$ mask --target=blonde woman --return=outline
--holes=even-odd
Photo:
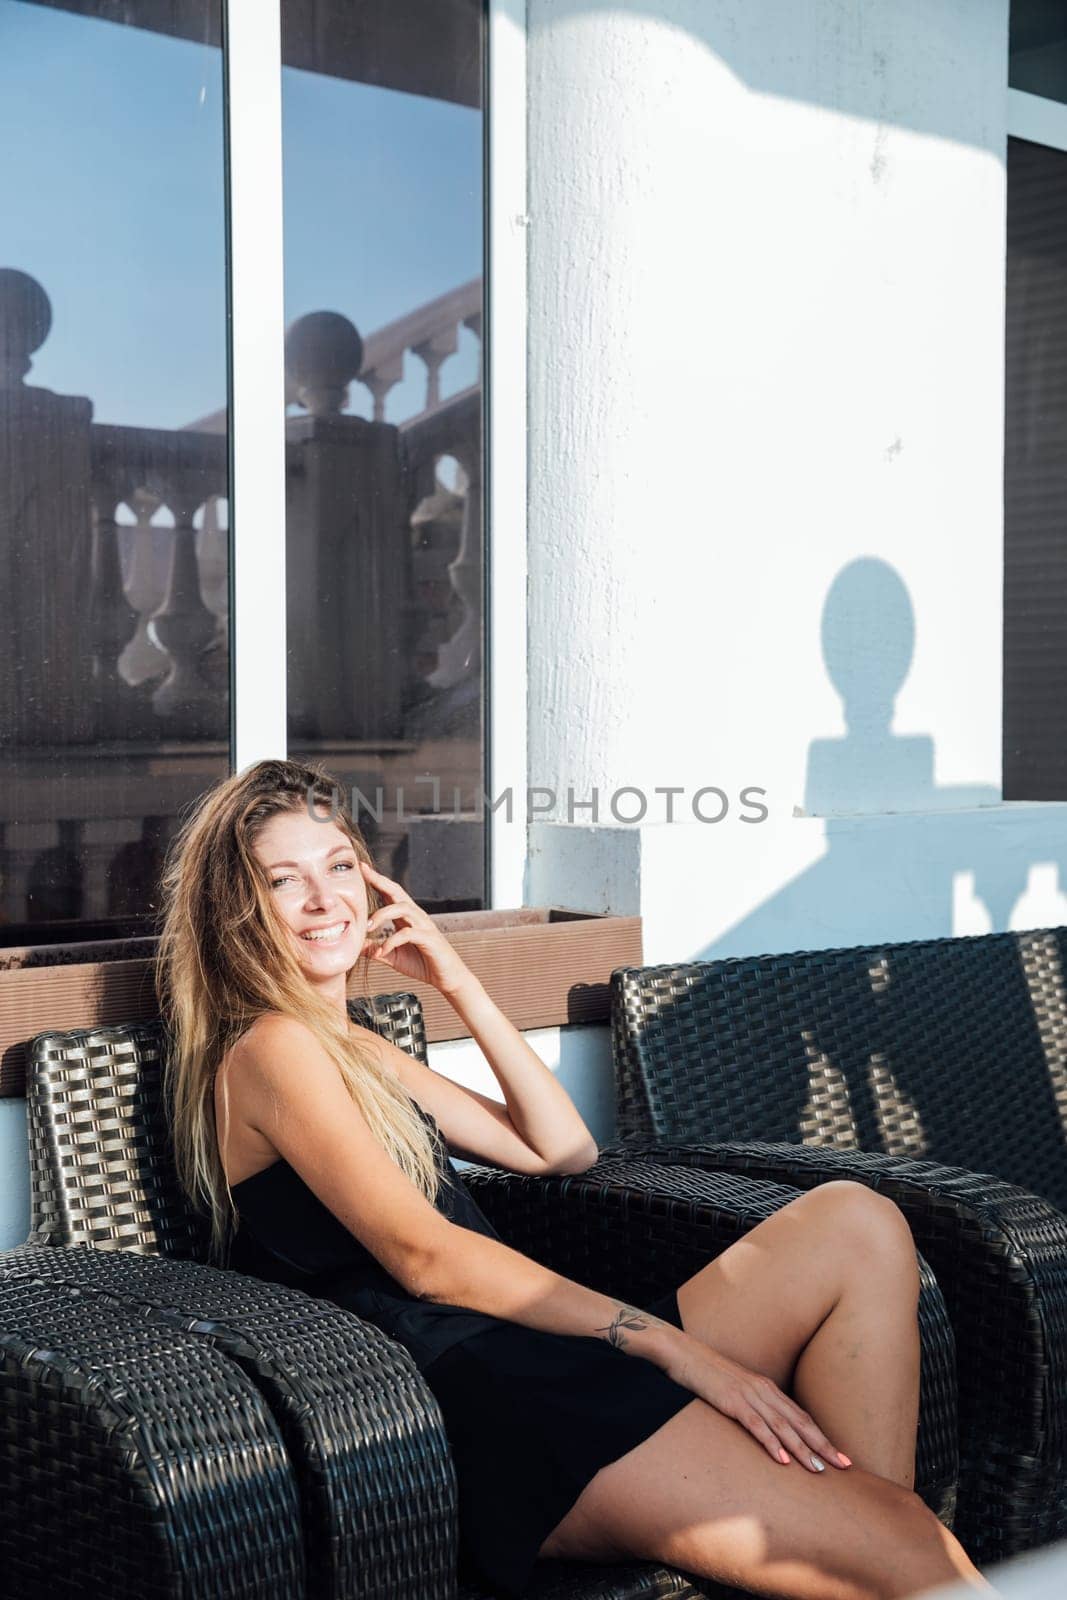
[[[182,827],[167,862],[159,984],[175,1046],[168,1075],[181,1182],[211,1219],[214,1258],[333,1300],[377,1324],[409,1348],[442,1409],[457,1474],[462,1574],[501,1596],[521,1596],[538,1557],[659,1560],[758,1594],[825,1600],[888,1600],[960,1578],[989,1591],[962,1548],[913,1492],[919,1363],[916,1254],[907,1225],[893,1203],[851,1182],[828,1183],[794,1200],[651,1307],[636,1308],[556,1274],[503,1243],[466,1190],[446,1151],[532,1175],[581,1172],[597,1159],[596,1145],[572,1101],[422,909],[377,869],[329,774],[291,762],[262,762],[214,787]],[[346,981],[361,957],[440,990],[484,1053],[500,1087],[503,1103],[452,1082],[347,1018]]]

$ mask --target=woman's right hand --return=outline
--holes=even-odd
[[[841,1454],[830,1442],[811,1416],[766,1376],[742,1366],[695,1337],[680,1331],[671,1341],[669,1354],[663,1368],[668,1376],[725,1415],[741,1423],[778,1463],[787,1464],[791,1456],[810,1471],[822,1471],[826,1462],[844,1469],[851,1465],[849,1458]]]

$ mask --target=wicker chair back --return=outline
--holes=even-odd
[[[618,1136],[680,1141],[778,1141],[932,1159],[949,1166],[996,1174],[1067,1211],[1067,927],[1043,930],[907,942],[615,970],[612,976],[612,1012]]]
[[[197,1260],[206,1260],[206,1222],[190,1206],[177,1180],[162,1085],[162,1067],[169,1039],[161,1019],[145,1022],[39,1033],[29,1044],[27,1094],[31,1195],[31,1243],[85,1246]],[[349,1000],[349,1014],[419,1059],[427,1060],[426,1034],[420,1000],[412,993],[396,993]]]

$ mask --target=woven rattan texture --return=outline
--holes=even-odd
[[[293,1600],[305,1593],[299,1510],[280,1433],[256,1389],[230,1360],[185,1333],[130,1316],[128,1309],[104,1298],[33,1278],[0,1274],[0,1541],[4,1600],[50,1600],[57,1595],[129,1600]]]
[[[308,1593],[329,1600],[352,1595],[379,1600],[401,1593],[415,1600],[449,1600],[455,1559],[455,1479],[438,1408],[407,1351],[376,1329],[330,1302],[234,1272],[124,1252],[25,1246],[0,1256],[0,1270],[33,1272],[51,1282],[112,1294],[155,1322],[181,1329],[222,1351],[244,1369],[278,1422],[299,1488],[308,1555]]]
[[[996,1173],[1067,1210],[1067,927],[1033,932],[983,935],[671,965],[617,968],[611,977],[618,1133],[716,1141],[758,1139],[862,1149],[930,1159],[971,1170]]]
[[[1064,928],[1041,931],[660,967],[617,969],[613,974],[612,1025],[622,1153],[654,1162],[683,1162],[806,1186],[833,1177],[852,1177],[881,1188],[902,1206],[945,1294],[957,1340],[960,1396],[960,1493],[957,1531],[984,1560],[999,1559],[1067,1533],[1066,1218],[1029,1190],[1059,1199],[1067,1190],[1064,1126]],[[935,1154],[935,1162],[906,1160],[915,1151]]]
[[[578,1562],[543,1562],[535,1570],[535,1576],[526,1592],[528,1600],[705,1600],[741,1596],[742,1591],[715,1585],[704,1579],[696,1580],[649,1563],[629,1563],[600,1567]],[[458,1600],[494,1600],[483,1591],[470,1587],[461,1587]]]
[[[0,1263],[115,1292],[154,1321],[186,1329],[231,1356],[253,1378],[277,1417],[296,1472],[308,1534],[310,1594],[436,1600],[452,1592],[455,1537],[453,1475],[435,1402],[402,1348],[336,1307],[275,1285],[163,1257],[200,1255],[206,1241],[180,1199],[161,1091],[160,1067],[167,1041],[161,1022],[42,1034],[33,1041],[34,1065],[29,1094],[35,1244],[7,1254]],[[638,1600],[717,1593],[655,1565],[638,1563],[607,1568],[551,1563],[539,1571],[530,1600]],[[426,1032],[417,996],[401,993],[349,1000],[349,1014],[415,1057],[427,1060]]]
[[[207,1244],[204,1220],[190,1208],[177,1181],[163,1091],[163,1064],[169,1041],[163,1023],[158,1019],[92,1029],[54,1030],[39,1034],[30,1042],[27,1105],[31,1176],[32,1237],[51,1244],[85,1243],[98,1249],[115,1249],[203,1260]],[[425,1062],[426,1035],[418,999],[407,992],[349,1001],[349,1015]]]
[[[463,1174],[479,1203],[509,1244],[566,1276],[641,1306],[675,1287],[795,1196],[797,1189],[735,1173],[690,1170],[610,1160],[586,1173],[563,1178],[539,1179],[472,1169]],[[931,1270],[924,1263],[920,1313],[922,1341],[922,1382],[916,1489],[948,1526],[953,1525],[958,1467],[954,1342],[944,1302]]]
[[[436,1406],[403,1348],[331,1304],[233,1273],[117,1252],[25,1246],[0,1256],[0,1271],[35,1274],[50,1282],[80,1285],[89,1293],[107,1291],[170,1326],[191,1330],[238,1360],[262,1391],[277,1418],[300,1486],[308,1549],[308,1595],[365,1597],[369,1600],[445,1600],[452,1593],[455,1535],[452,1472]],[[652,1564],[637,1563],[601,1568],[579,1563],[549,1563],[537,1572],[529,1600],[637,1600],[658,1596],[694,1597],[735,1591],[693,1586],[685,1577]],[[469,1600],[491,1600],[468,1589]]]
[[[111,1293],[155,1319],[208,1340],[238,1362],[258,1386],[278,1421],[300,1489],[307,1553],[308,1596],[370,1600],[449,1600],[453,1593],[456,1533],[453,1472],[439,1413],[407,1352],[377,1330],[328,1302],[235,1273],[124,1253],[28,1246],[0,1255],[0,1270],[34,1272],[47,1280]],[[600,1568],[578,1563],[551,1563],[536,1574],[529,1600],[642,1600],[663,1595],[696,1600],[713,1589],[696,1589],[684,1577],[647,1562]],[[469,1589],[470,1600],[492,1600]]]
[[[410,992],[397,992],[349,999],[346,1006],[352,1020],[375,1031],[408,1054],[428,1064],[427,1036],[423,1011],[417,996]]]
[[[872,1154],[757,1143],[705,1145],[628,1141],[604,1152],[604,1158],[699,1168],[709,1176],[739,1175],[806,1188],[834,1179],[852,1179],[876,1188],[898,1203],[944,1295],[957,1346],[960,1459],[957,1531],[970,1552],[987,1564],[1067,1535],[1067,1218],[1039,1198],[992,1176]]]
[[[188,1205],[177,1183],[163,1098],[162,1071],[167,1038],[161,1021],[98,1028],[45,1032],[32,1039],[28,1055],[27,1111],[31,1185],[31,1225],[33,1236],[54,1244],[84,1243],[102,1249],[121,1249],[183,1257],[203,1255],[206,1242],[202,1223]]]

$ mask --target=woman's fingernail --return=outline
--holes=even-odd
[[[825,1471],[825,1464],[817,1455],[812,1455],[810,1458],[812,1465],[816,1471],[820,1472]]]
[[[846,1466],[852,1466],[852,1461],[842,1452],[838,1451],[837,1454],[839,1460]]]

